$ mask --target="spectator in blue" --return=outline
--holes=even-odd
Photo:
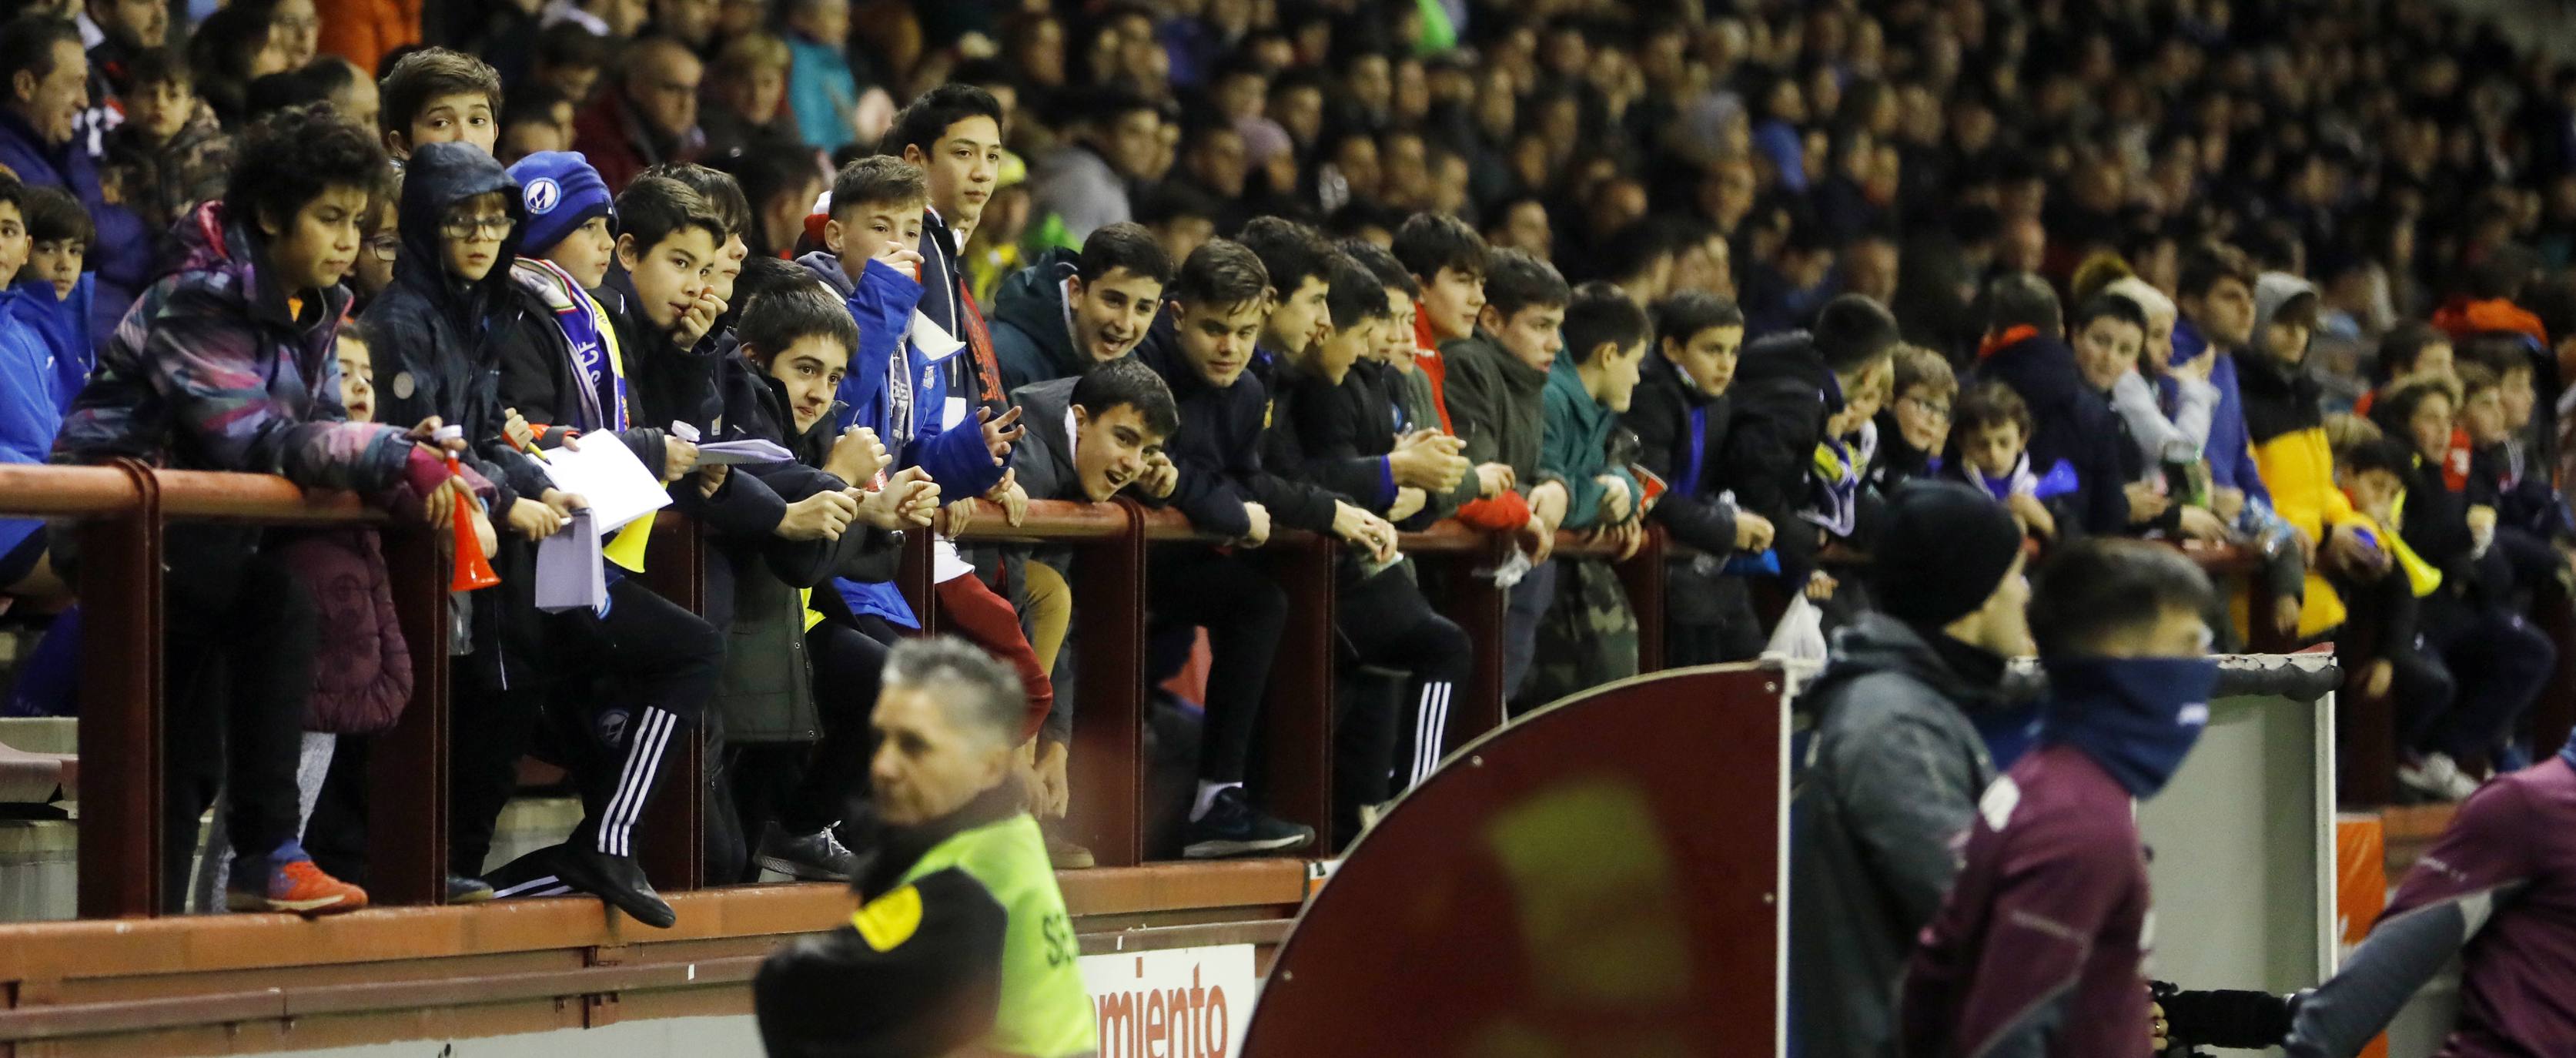
[[[135,213],[106,199],[95,161],[76,135],[77,123],[88,104],[88,61],[75,25],[41,16],[26,16],[0,26],[0,164],[29,185],[60,188],[73,194],[91,215],[98,233],[92,248],[99,280],[91,312],[93,335],[105,335],[124,314],[152,269],[151,235]]]

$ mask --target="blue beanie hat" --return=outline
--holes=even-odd
[[[520,186],[526,216],[521,246],[528,255],[542,256],[594,216],[613,216],[612,196],[600,175],[579,152],[534,152],[507,169]]]

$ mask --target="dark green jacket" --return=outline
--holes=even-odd
[[[1513,468],[1517,489],[1525,495],[1550,477],[1539,458],[1547,422],[1543,396],[1549,373],[1530,368],[1506,351],[1489,335],[1479,329],[1474,337],[1448,342],[1440,351],[1446,367],[1443,390],[1452,429],[1465,443],[1464,456],[1474,465],[1498,461]]]

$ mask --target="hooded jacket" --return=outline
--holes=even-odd
[[[2334,530],[2369,527],[2369,519],[2355,510],[2335,482],[2333,454],[2324,430],[2321,387],[2302,366],[2283,361],[2279,351],[2262,348],[2270,321],[2294,298],[2316,289],[2299,277],[2267,272],[2256,283],[2256,313],[2251,346],[2236,361],[2246,427],[2259,474],[2268,487],[2275,512],[2323,547]],[[2306,574],[2298,635],[2311,638],[2343,623],[2347,611],[2337,593],[2318,571]]]
[[[1808,472],[1829,420],[1843,405],[1839,384],[1807,331],[1790,331],[1757,339],[1743,350],[1729,396],[1734,410],[1715,465],[1719,482],[1735,492],[1739,508],[1762,515],[1775,525],[1774,545],[1784,585],[1802,585],[1813,571],[1819,539],[1810,524],[1795,517],[1808,498]]]
[[[1971,674],[1952,663],[1965,649],[1937,650],[1923,629],[1874,611],[1837,634],[1828,666],[1800,696],[1799,705],[1816,719],[1807,764],[1793,784],[1790,839],[1790,978],[1793,1033],[1813,1058],[1881,1055],[1894,1038],[1892,997],[1920,929],[1933,919],[1959,867],[1952,846],[1968,831],[1980,793],[1996,773],[1973,717],[2004,710],[2000,671]]]
[[[0,463],[39,464],[46,462],[66,410],[85,384],[96,358],[89,319],[95,277],[83,275],[68,298],[58,298],[49,280],[30,280],[0,291]],[[0,556],[8,553],[43,525],[41,519],[0,519]]]
[[[1570,499],[1561,528],[1578,531],[1602,524],[1599,507],[1606,489],[1597,478],[1606,473],[1625,482],[1631,501],[1631,518],[1644,494],[1637,480],[1625,465],[1616,465],[1609,457],[1610,434],[1619,424],[1617,417],[1591,395],[1580,377],[1571,350],[1561,352],[1552,370],[1544,396],[1547,429],[1540,457],[1542,472],[1565,481]]]
[[[1078,273],[1075,253],[1060,248],[1048,251],[1037,263],[1010,276],[996,296],[991,332],[1004,386],[1013,392],[1032,384],[1079,375],[1090,366],[1089,357],[1077,346],[1067,321],[1065,281]]]
[[[1264,467],[1261,436],[1271,416],[1269,396],[1261,379],[1249,366],[1230,386],[1219,388],[1208,382],[1182,349],[1172,314],[1167,309],[1155,322],[1136,355],[1163,378],[1175,397],[1180,425],[1165,447],[1179,474],[1174,492],[1163,502],[1183,512],[1198,530],[1230,539],[1246,536],[1251,525],[1243,504],[1257,501],[1267,508],[1274,527],[1328,528],[1336,512],[1329,493],[1288,482]]]
[[[504,437],[499,335],[514,327],[519,304],[511,288],[510,264],[518,255],[517,229],[524,210],[515,183],[497,161],[477,147],[461,144],[426,144],[412,154],[399,207],[402,248],[392,283],[370,306],[368,318],[380,337],[372,353],[383,422],[412,424],[434,415],[463,429],[468,448],[462,460],[501,487],[492,507],[496,515],[505,514],[518,497],[538,498],[551,484],[541,468]],[[447,212],[460,201],[500,191],[503,209],[514,225],[497,247],[495,265],[481,280],[468,284],[448,273],[440,228]]]
[[[894,459],[890,471],[919,465],[940,485],[944,504],[982,495],[998,484],[1008,465],[996,466],[970,416],[953,429],[942,427],[950,406],[942,360],[926,359],[908,337],[923,286],[879,261],[869,260],[856,283],[847,275],[837,254],[818,250],[797,260],[843,299],[858,326],[861,339],[840,388],[833,426],[835,431],[856,425],[872,428]],[[893,583],[842,579],[833,583],[854,613],[877,615],[900,627],[918,628],[918,619]]]
[[[89,465],[126,455],[163,468],[277,473],[304,487],[383,493],[399,484],[416,448],[398,427],[345,420],[333,347],[350,294],[339,285],[320,292],[295,313],[289,296],[258,264],[265,246],[249,225],[227,225],[220,203],[209,203],[173,232],[183,263],[149,287],[110,337],[87,386],[74,397],[52,446],[51,462]],[[261,533],[256,527],[200,526],[189,535],[213,549],[201,556],[211,562],[236,562],[256,549]]]
[[[2115,535],[2128,529],[2129,511],[2124,487],[2131,478],[2124,470],[2124,454],[2133,447],[2104,395],[2090,388],[2077,369],[2072,349],[2061,339],[2035,334],[1992,351],[1978,366],[1979,379],[2004,382],[2028,404],[2033,418],[2033,434],[2025,447],[2034,473],[2045,474],[2063,460],[2077,472],[2078,488],[2065,502],[2079,514],[2086,532]]]

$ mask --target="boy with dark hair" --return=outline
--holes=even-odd
[[[2190,560],[2168,545],[2096,537],[2067,546],[2040,571],[2031,594],[2028,621],[2051,685],[2038,746],[1985,789],[1965,844],[1964,862],[1943,906],[1922,934],[1900,994],[1897,1022],[1901,1054],[2146,1055],[2149,998],[2139,976],[2149,940],[2150,886],[2132,804],[2160,792],[2205,728],[2218,665],[2207,654],[2211,631],[2201,617],[2216,600],[2207,579]]]
[[[619,690],[596,700],[576,691],[574,706],[591,719],[576,726],[597,741],[572,752],[575,775],[584,789],[585,818],[553,858],[568,884],[598,895],[648,925],[668,927],[675,915],[651,888],[633,854],[633,831],[659,785],[673,734],[696,719],[714,685],[723,644],[703,619],[655,595],[636,580],[611,573],[605,608],[539,617],[525,571],[500,591],[473,596],[474,652],[460,668],[454,721],[473,738],[460,740],[453,806],[459,836],[450,866],[461,881],[477,874],[480,844],[507,797],[511,762],[524,752],[538,710],[548,704],[526,670],[513,675],[513,659],[591,657],[618,676]],[[508,269],[518,256],[523,191],[485,150],[466,142],[430,142],[414,150],[401,205],[406,244],[392,285],[371,308],[370,321],[378,330],[377,377],[388,379],[384,414],[398,421],[435,416],[462,429],[469,455],[501,489],[494,504],[515,536],[499,565],[532,572],[532,543],[563,530],[583,499],[560,491],[507,425],[498,383],[505,341],[521,308]],[[694,447],[630,425],[617,386],[601,384],[598,429],[616,431],[666,483],[694,465]]]
[[[1198,189],[1182,184],[1168,182],[1142,195],[1136,206],[1134,219],[1151,233],[1167,258],[1175,263],[1185,260],[1197,247],[1217,235],[1221,215],[1226,212],[1224,205]]]
[[[1418,484],[1413,487],[1425,488],[1425,501],[1411,518],[1390,519],[1406,527],[1419,527],[1454,516],[1462,506],[1480,498],[1485,481],[1459,453],[1464,441],[1453,448],[1445,435],[1436,437],[1444,411],[1414,353],[1414,316],[1420,288],[1388,249],[1362,239],[1347,239],[1337,249],[1367,270],[1383,288],[1389,307],[1389,316],[1378,325],[1378,347],[1353,368],[1364,384],[1377,390],[1394,415],[1396,440],[1424,434],[1426,439],[1397,445],[1408,464],[1402,475],[1417,482],[1433,477],[1449,484],[1445,490]],[[1485,472],[1507,482],[1498,463]],[[1460,471],[1452,479],[1449,469]]]
[[[1465,476],[1466,463],[1443,445],[1427,445],[1428,430],[1399,437],[1388,427],[1392,403],[1385,389],[1356,370],[1375,353],[1393,316],[1385,288],[1373,274],[1346,254],[1327,250],[1321,263],[1327,290],[1325,327],[1316,342],[1275,364],[1269,379],[1274,407],[1261,458],[1281,473],[1311,482],[1368,513],[1384,535],[1359,537],[1337,568],[1336,624],[1351,653],[1343,681],[1354,685],[1376,668],[1404,674],[1393,684],[1376,678],[1337,712],[1334,809],[1338,835],[1356,837],[1364,809],[1387,800],[1389,766],[1409,760],[1395,773],[1399,789],[1424,779],[1444,754],[1448,705],[1473,663],[1473,644],[1457,626],[1432,610],[1407,567],[1399,571],[1392,527],[1374,518],[1400,521],[1417,513],[1440,486],[1408,483],[1397,459],[1428,452],[1444,457],[1450,487]]]
[[[2104,394],[2090,386],[2077,368],[2075,352],[2065,343],[2062,312],[2054,291],[2034,273],[2011,273],[1996,279],[1987,287],[1988,327],[1980,348],[1977,378],[2011,385],[2027,405],[2034,424],[2025,441],[2032,473],[2045,477],[2056,473],[2057,464],[2066,463],[2077,480],[2064,502],[2086,532],[2113,535],[2164,513],[2166,499],[2145,486],[2130,487],[2130,477],[2123,472],[2123,452],[2134,451]]]
[[[1952,410],[1960,388],[1953,366],[1939,352],[1917,345],[1899,345],[1893,353],[1894,370],[1889,405],[1878,415],[1879,448],[1870,476],[1871,485],[1883,496],[1891,496],[1904,481],[1932,474],[1932,463],[1946,451],[1952,428]]]
[[[1447,343],[1438,358],[1454,370],[1441,405],[1481,478],[1490,466],[1501,470],[1508,494],[1496,493],[1499,506],[1517,499],[1526,514],[1513,531],[1531,566],[1511,585],[1504,648],[1504,694],[1515,695],[1531,664],[1538,621],[1553,602],[1558,567],[1550,562],[1556,529],[1565,516],[1569,493],[1565,482],[1549,477],[1540,460],[1546,422],[1545,390],[1563,344],[1562,327],[1572,291],[1552,264],[1517,249],[1493,252],[1473,335]]]
[[[890,580],[900,560],[901,530],[928,525],[939,489],[919,467],[900,471],[875,484],[888,459],[872,431],[833,426],[835,396],[861,337],[845,306],[800,272],[749,302],[722,366],[724,438],[770,440],[796,453],[792,461],[736,468],[787,505],[773,524],[725,528],[715,542],[708,596],[726,611],[730,646],[717,702],[728,745],[725,755],[751,865],[806,880],[849,880],[855,863],[832,832],[845,804],[859,792],[868,751],[868,723],[887,646],[851,622],[818,619],[805,594],[838,576]],[[720,864],[727,879],[743,877],[745,859],[733,855]]]
[[[728,306],[714,288],[714,276],[724,265],[725,224],[713,203],[686,184],[667,176],[638,176],[614,201],[617,231],[608,278],[597,294],[620,330],[620,340],[636,350],[633,387],[642,422],[683,422],[705,429],[713,413],[706,369],[713,361],[694,354]]]
[[[48,283],[56,301],[71,301],[86,275],[94,285],[94,276],[85,266],[88,246],[95,240],[95,227],[76,199],[62,189],[47,187],[28,187],[24,198],[25,234],[29,242],[28,256],[19,276],[20,283]],[[87,297],[79,311],[87,313]]]
[[[1176,474],[1165,500],[1188,516],[1196,529],[1255,548],[1270,537],[1274,504],[1301,502],[1308,494],[1290,490],[1262,468],[1257,450],[1270,403],[1260,382],[1244,378],[1269,310],[1270,279],[1259,257],[1239,243],[1219,239],[1205,244],[1185,262],[1167,298],[1166,312],[1137,354],[1171,388],[1181,420],[1168,446]],[[1193,625],[1207,628],[1211,654],[1197,793],[1189,815],[1183,853],[1192,859],[1300,849],[1314,839],[1311,828],[1281,821],[1256,810],[1244,788],[1274,653],[1286,619],[1286,599],[1270,577],[1236,554],[1197,545],[1173,545],[1149,551],[1148,606],[1158,635],[1177,635]]]
[[[1561,527],[1611,537],[1621,561],[1633,555],[1642,541],[1642,521],[1648,500],[1635,474],[1609,451],[1619,415],[1631,409],[1651,329],[1644,311],[1614,285],[1594,281],[1574,290],[1562,327],[1566,346],[1552,369],[1545,393],[1546,430],[1540,458],[1542,472],[1563,483],[1569,498]],[[1514,704],[1521,711],[1637,673],[1637,624],[1625,591],[1607,559],[1575,559],[1558,574],[1554,598],[1540,624],[1530,681]]]
[[[1841,295],[1823,305],[1812,330],[1793,330],[1765,336],[1742,351],[1732,391],[1733,416],[1715,465],[1719,482],[1734,490],[1739,510],[1749,510],[1772,523],[1782,586],[1820,600],[1831,597],[1833,581],[1816,568],[1815,556],[1821,545],[1821,529],[1810,523],[1792,520],[1809,496],[1810,472],[1818,448],[1827,440],[1827,423],[1844,410],[1849,395],[1892,373],[1891,356],[1899,338],[1896,322],[1885,307],[1861,295]]]
[[[75,201],[56,189],[28,187],[0,173],[0,463],[44,463],[66,410],[85,383],[95,359],[89,326],[90,288],[76,273],[68,295],[54,276],[37,274],[41,264],[29,256],[32,235],[39,230],[32,214],[59,213],[68,204],[70,217],[86,222]],[[43,519],[0,519],[0,594],[55,600],[67,598],[67,590],[48,556],[48,529]],[[65,218],[53,217],[48,223],[61,225]]]
[[[2178,367],[2201,355],[2215,356],[2206,377],[2220,393],[2204,452],[2210,466],[2214,510],[2225,520],[2235,523],[2239,508],[2255,503],[2271,509],[2272,496],[2254,458],[2246,433],[2248,419],[2239,381],[2236,355],[2253,337],[2255,273],[2238,252],[2214,244],[2187,252],[2179,268],[2175,299],[2180,315],[2172,334],[2173,362]]]
[[[1723,573],[1729,556],[1739,551],[1754,556],[1768,549],[1775,528],[1759,515],[1739,510],[1712,471],[1713,454],[1722,446],[1731,409],[1727,396],[1744,338],[1744,316],[1735,303],[1706,293],[1686,292],[1667,301],[1657,309],[1655,352],[1646,358],[1632,406],[1620,421],[1636,434],[1641,446],[1639,465],[1669,486],[1649,515],[1676,539],[1701,553],[1669,561],[1665,638],[1668,665],[1682,666],[1751,660],[1764,644],[1744,578]]]
[[[397,162],[406,162],[417,148],[432,142],[468,142],[490,155],[497,144],[504,92],[497,71],[476,57],[434,46],[405,56],[383,76],[380,86],[379,126],[386,148]]]
[[[2071,527],[2081,525],[2078,513],[2061,503],[2050,503],[2066,493],[2063,481],[2045,482],[2033,469],[2027,448],[2035,426],[2027,403],[2011,387],[2000,382],[1985,382],[1971,388],[1957,398],[1951,434],[1956,463],[1949,476],[1978,488],[2011,511],[2026,533],[2046,542],[2057,539],[2061,519]]]
[[[125,455],[180,469],[281,473],[307,487],[354,490],[380,499],[405,487],[423,499],[426,519],[440,526],[489,483],[450,477],[443,452],[424,446],[428,430],[343,421],[332,345],[349,296],[338,284],[356,250],[359,223],[386,162],[371,137],[324,110],[286,110],[250,128],[224,203],[208,205],[176,232],[186,263],[145,291],[101,354],[99,369],[67,410],[51,459],[93,465]],[[365,893],[318,870],[295,839],[298,805],[295,776],[319,630],[312,599],[254,526],[173,526],[165,550],[169,689],[174,701],[188,696],[208,661],[225,659],[221,707],[169,710],[165,847],[172,850],[162,892],[180,897],[199,814],[217,780],[227,784],[232,800],[228,828],[238,855],[226,900],[232,909],[335,913],[365,906]]]
[[[927,288],[909,274],[920,263],[930,182],[921,168],[881,154],[854,161],[835,180],[824,237],[827,248],[799,261],[841,296],[861,331],[861,346],[840,392],[839,423],[868,426],[885,444],[898,468],[921,467],[939,484],[946,507],[934,525],[933,574],[944,623],[1016,667],[1040,713],[1053,707],[1054,691],[1012,606],[977,574],[950,538],[962,530],[972,508],[956,504],[960,498],[1018,496],[1020,503],[1006,505],[1006,517],[1016,518],[1026,502],[1010,478],[1009,459],[1022,433],[1020,410],[974,409],[969,396],[949,397],[947,363],[963,345],[918,310]],[[918,619],[893,584],[842,580],[835,584],[853,614],[871,614],[898,627],[918,627]]]
[[[198,104],[186,58],[172,49],[156,47],[139,52],[127,66],[128,85],[119,98],[127,119],[108,134],[108,156],[150,160],[146,172],[126,184],[127,200],[153,229],[161,231],[201,202],[222,197],[229,170],[233,142],[211,112]]]
[[[1094,231],[1078,253],[1055,249],[1007,281],[997,296],[991,335],[1004,386],[1014,392],[1032,384],[1078,375],[1095,365],[1123,358],[1141,342],[1157,314],[1173,266],[1151,234],[1138,224],[1121,222]]]

